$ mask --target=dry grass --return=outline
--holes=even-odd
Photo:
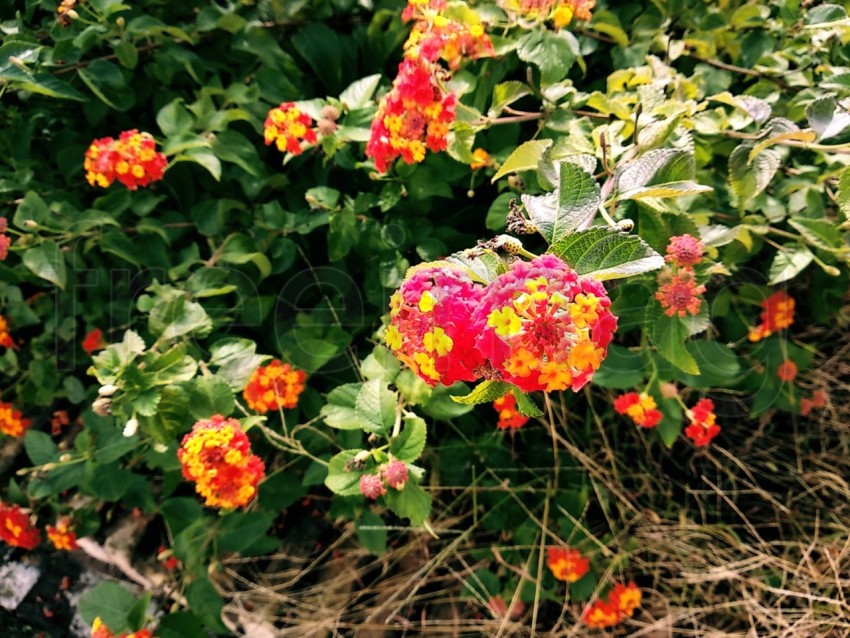
[[[850,339],[837,331],[831,335],[810,335],[809,343],[836,343],[833,353],[821,354],[814,370],[801,384],[830,389],[830,405],[811,420],[779,414],[765,416],[755,430],[732,401],[724,418],[724,437],[710,451],[694,454],[676,447],[670,454],[645,446],[646,454],[636,461],[635,446],[644,445],[639,435],[617,444],[600,428],[601,443],[594,451],[582,450],[565,433],[557,434],[559,454],[571,454],[592,478],[592,484],[607,505],[583,520],[599,544],[598,561],[610,564],[606,577],[636,577],[644,593],[644,604],[635,617],[617,629],[614,634],[651,637],[718,637],[836,638],[850,635],[850,360]],[[437,538],[404,530],[391,530],[391,550],[377,560],[359,547],[350,524],[319,554],[309,539],[264,563],[240,559],[226,560],[218,583],[233,597],[226,614],[235,630],[249,636],[361,636],[438,635],[455,636],[579,636],[597,634],[578,624],[581,605],[543,599],[538,587],[538,605],[530,604],[517,620],[493,616],[483,597],[464,593],[463,583],[484,567],[516,582],[538,583],[543,568],[541,544],[555,535],[549,527],[560,514],[546,502],[543,512],[526,510],[539,529],[533,546],[512,547],[509,533],[498,539],[480,527],[481,512],[473,510],[473,491],[496,488],[525,508],[522,492],[499,484],[462,490],[434,485]],[[528,558],[525,564],[507,564],[500,556],[517,548]],[[616,560],[628,556],[629,564],[621,575]],[[489,473],[497,482],[505,479],[495,467]],[[545,483],[527,488],[546,494]],[[495,548],[498,557],[493,561],[484,550]]]

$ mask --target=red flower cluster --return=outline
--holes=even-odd
[[[795,379],[798,372],[798,368],[794,361],[790,359],[786,359],[781,362],[777,368],[776,374],[779,379],[783,382],[789,383]]]
[[[410,58],[414,58],[420,56],[429,62],[434,63],[441,58],[447,62],[451,70],[456,70],[464,59],[475,59],[494,55],[493,45],[480,22],[469,24],[437,15],[431,21],[423,19],[416,23],[405,45],[405,50]]]
[[[667,247],[665,260],[673,266],[662,269],[658,276],[659,290],[655,293],[655,298],[665,310],[665,314],[669,316],[677,315],[684,318],[687,314],[696,315],[699,311],[702,301],[701,295],[706,291],[706,286],[697,283],[694,266],[701,262],[704,250],[703,244],[691,235],[685,234],[680,236],[675,236],[671,238]]]
[[[418,13],[425,15],[432,13],[438,13],[446,10],[446,0],[408,0],[408,3],[401,15],[403,21],[407,22],[413,18]]]
[[[8,255],[8,250],[11,245],[11,238],[5,234],[8,227],[8,222],[6,217],[0,216],[0,261],[4,261]]]
[[[269,111],[264,126],[264,138],[267,146],[274,142],[279,151],[298,155],[302,153],[302,142],[313,145],[317,140],[316,130],[312,128],[313,122],[312,118],[301,110],[292,102],[285,102]]]
[[[276,359],[266,366],[260,366],[251,376],[243,392],[243,396],[249,407],[259,413],[264,414],[271,410],[284,409],[291,409],[296,407],[300,394],[305,390],[306,373]]]
[[[156,151],[156,143],[150,134],[133,129],[121,133],[118,140],[108,137],[95,140],[86,152],[84,164],[86,178],[90,185],[108,188],[116,179],[131,190],[135,190],[140,186],[144,187],[151,183],[162,179],[167,162],[164,154]]]
[[[718,435],[721,430],[720,426],[716,424],[716,415],[714,412],[714,405],[712,401],[704,398],[699,400],[692,408],[686,411],[686,415],[691,423],[685,429],[685,433],[687,437],[691,438],[696,446],[700,447],[708,445],[714,437]]]
[[[196,483],[196,491],[206,499],[205,504],[212,507],[235,508],[248,504],[256,495],[258,482],[264,477],[265,466],[259,457],[251,453],[250,441],[235,419],[227,419],[220,415],[215,415],[209,419],[196,422],[190,433],[185,436],[177,453],[182,466],[183,477]]]
[[[605,600],[599,599],[585,609],[582,619],[589,628],[608,628],[616,625],[626,617],[632,617],[634,612],[641,603],[642,593],[633,581],[627,585],[615,584],[608,594]]]
[[[27,515],[23,513],[18,505],[10,505],[0,502],[0,539],[12,546],[30,550],[36,547],[40,543],[41,539],[39,530],[31,524]]]
[[[85,352],[90,355],[99,350],[106,348],[107,344],[103,336],[103,334],[100,328],[96,328],[87,333],[82,342],[82,347]]]
[[[794,320],[795,300],[783,291],[776,291],[762,302],[761,323],[749,330],[749,341],[754,342],[764,339],[774,333],[785,329],[791,326]]]
[[[505,395],[497,399],[493,403],[493,408],[499,413],[499,419],[497,425],[497,429],[518,429],[522,427],[529,421],[529,417],[522,415],[517,409],[517,403],[515,394],[510,392]]]
[[[583,577],[589,571],[589,559],[583,556],[578,550],[560,547],[549,547],[547,550],[547,565],[556,579],[570,583],[574,583]]]
[[[96,617],[93,623],[91,638],[152,638],[151,630],[145,629],[129,633],[122,633],[117,636],[105,625],[100,617]]]
[[[601,283],[589,278],[581,278],[560,259],[552,255],[545,255],[530,262],[518,261],[486,287],[474,283],[461,267],[445,263],[424,264],[411,270],[400,288],[391,298],[391,323],[386,333],[386,342],[399,358],[431,385],[437,382],[450,385],[456,381],[473,381],[483,377],[509,382],[526,391],[578,390],[588,382],[604,358],[617,324],[616,318],[610,311],[610,301]]]
[[[48,538],[57,550],[70,551],[78,548],[76,533],[71,528],[71,523],[69,519],[61,519],[57,522],[55,527],[48,525],[46,528]]]
[[[17,437],[22,436],[31,423],[30,419],[25,419],[20,411],[15,409],[12,404],[0,401],[0,432],[8,436]]]
[[[592,278],[581,278],[567,264],[553,255],[544,255],[529,262],[515,261],[508,270],[490,283],[483,298],[473,314],[471,332],[478,334],[475,346],[492,371],[488,376],[509,382],[526,391],[578,390],[586,384],[602,363],[617,325],[617,320],[610,310],[610,301],[602,284]]]
[[[8,323],[6,319],[3,315],[0,315],[0,347],[16,349],[17,345],[11,336]]]
[[[484,287],[474,283],[461,266],[426,263],[410,269],[400,288],[391,296],[391,322],[385,333],[385,342],[400,360],[406,364],[431,386],[440,383],[450,385],[458,381],[472,381],[479,377],[477,370],[484,362],[475,348],[475,330],[471,329],[470,316],[483,297]]]
[[[455,116],[456,97],[443,89],[436,80],[432,66],[425,59],[403,59],[391,90],[381,101],[372,124],[370,138],[366,148],[367,156],[374,159],[377,171],[386,172],[391,162],[400,156],[408,164],[423,162],[427,150],[438,152],[447,149],[447,135]]]
[[[653,397],[645,393],[629,392],[618,397],[614,402],[615,411],[619,414],[628,416],[638,425],[644,428],[652,428],[658,425],[664,415],[657,409],[657,405]]]
[[[804,397],[800,399],[800,414],[803,416],[808,416],[814,408],[820,409],[825,407],[827,402],[828,396],[824,390],[819,389],[814,391],[811,398]]]

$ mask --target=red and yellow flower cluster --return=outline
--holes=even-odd
[[[757,342],[776,332],[783,330],[791,326],[794,320],[795,300],[783,291],[777,291],[769,296],[762,302],[761,323],[751,328],[748,337],[751,342]]]
[[[686,415],[690,423],[685,429],[686,436],[693,440],[694,444],[699,447],[705,446],[709,444],[713,438],[717,436],[721,430],[720,426],[716,424],[716,415],[714,412],[715,407],[712,401],[704,398],[699,400],[692,409],[686,410]]]
[[[570,583],[575,583],[585,575],[589,569],[589,559],[585,557],[577,550],[569,548],[557,547],[547,547],[547,565],[556,579]]]
[[[156,143],[151,134],[134,129],[121,133],[118,140],[108,137],[95,140],[85,153],[84,168],[86,172],[86,178],[90,185],[108,188],[116,179],[130,190],[136,190],[139,186],[143,187],[162,179],[167,162],[165,155],[156,151]]]
[[[47,525],[46,530],[48,538],[57,550],[64,551],[70,551],[78,548],[76,533],[71,528],[71,522],[68,518],[57,521],[56,526]]]
[[[468,14],[476,17],[470,22],[455,19],[443,14],[447,4],[442,0],[410,0],[402,15],[405,20],[415,19],[416,22],[404,47],[405,55],[391,89],[379,104],[366,149],[367,156],[373,159],[378,171],[386,173],[391,162],[400,157],[408,164],[423,162],[427,151],[438,152],[447,149],[447,136],[455,117],[456,96],[443,88],[443,80],[447,78],[447,72],[437,62],[443,58],[451,70],[457,69],[463,60],[493,55],[493,45],[474,11]]]
[[[100,617],[96,617],[93,623],[91,638],[152,638],[151,630],[145,629],[129,633],[122,633],[116,636],[103,622]]]
[[[36,547],[41,541],[40,532],[30,521],[28,516],[22,512],[18,505],[10,505],[0,502],[0,539],[12,546],[30,550]]]
[[[518,429],[522,427],[529,421],[529,417],[522,415],[517,409],[517,401],[514,392],[510,392],[505,395],[497,399],[493,403],[493,408],[498,412],[499,418],[497,425],[497,429]]]
[[[580,20],[590,20],[592,10],[596,4],[596,0],[503,0],[500,4],[510,13],[524,21],[541,22],[551,20],[556,29],[565,28],[574,18]]]
[[[621,622],[626,617],[632,617],[634,612],[641,603],[642,593],[633,581],[626,585],[617,583],[609,592],[605,600],[599,599],[585,609],[582,619],[589,628],[606,628],[614,626]]]
[[[11,336],[9,326],[6,318],[2,315],[0,315],[0,347],[16,349],[17,345]]]
[[[659,290],[655,293],[655,298],[665,310],[665,315],[672,316],[677,315],[684,318],[687,314],[696,315],[699,311],[702,301],[701,295],[706,291],[706,286],[697,283],[694,267],[702,261],[704,250],[703,244],[691,235],[685,234],[672,237],[667,247],[665,260],[673,266],[662,269],[658,276]]]
[[[31,423],[30,419],[25,419],[20,411],[15,409],[12,403],[0,402],[0,432],[8,436],[17,437],[22,436]]]
[[[618,397],[614,402],[615,411],[619,414],[628,416],[639,426],[645,428],[652,428],[658,425],[664,415],[658,410],[656,402],[653,397],[645,393],[629,392]]]
[[[198,421],[184,438],[177,454],[182,466],[183,477],[196,483],[196,492],[205,498],[205,504],[210,507],[235,508],[248,504],[256,495],[258,482],[264,477],[265,466],[259,457],[251,453],[250,441],[235,419],[227,419],[220,415],[215,415],[209,419]]]
[[[300,395],[305,388],[306,375],[304,371],[295,369],[287,363],[283,363],[276,359],[266,366],[261,366],[253,372],[243,392],[243,396],[249,407],[259,413],[264,414],[271,410],[290,409],[296,407]]]
[[[399,289],[391,298],[391,323],[386,332],[386,343],[397,356],[428,383],[450,385],[457,381],[472,381],[482,378],[506,381],[526,391],[580,390],[600,366],[617,325],[616,317],[610,312],[610,301],[601,283],[589,278],[581,278],[560,259],[552,255],[545,255],[530,262],[518,261],[486,286],[474,283],[462,267],[437,262],[413,267]]]
[[[313,144],[317,141],[316,129],[312,128],[313,124],[312,118],[301,110],[292,102],[285,102],[269,111],[264,126],[264,137],[266,145],[275,144],[279,151],[299,155],[303,152],[302,143]]]

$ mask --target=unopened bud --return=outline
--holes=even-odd
[[[92,405],[92,409],[94,413],[98,415],[103,417],[108,416],[111,412],[111,403],[109,399],[101,397],[95,400]]]
[[[138,420],[135,418],[130,418],[126,423],[123,432],[123,437],[129,438],[135,435],[137,431],[139,424]]]
[[[20,57],[14,56],[9,56],[8,60],[10,64],[21,69],[25,69],[26,67],[23,61]]]
[[[157,443],[153,445],[153,450],[158,453],[162,454],[168,451],[168,446],[164,444],[160,443]]]
[[[66,10],[65,14],[68,18],[72,20],[76,20],[80,17],[78,13],[73,9],[71,9],[67,11]]]
[[[317,124],[317,127],[320,133],[325,136],[333,134],[338,128],[335,122],[329,119],[320,119]]]
[[[51,471],[56,468],[56,464],[51,462],[52,463],[48,463],[43,466],[42,465],[42,470],[46,472]]]
[[[632,231],[635,225],[634,221],[630,219],[624,219],[615,224],[618,231],[627,233]]]
[[[842,273],[837,267],[829,265],[824,265],[822,268],[824,272],[828,275],[837,277]]]
[[[68,453],[64,453],[66,454],[62,454],[59,458],[59,461],[64,463],[68,462],[72,459],[72,455]]]
[[[322,108],[320,113],[322,118],[327,120],[336,121],[340,116],[340,112],[338,108],[332,105],[328,104]]]
[[[99,396],[104,397],[109,397],[113,395],[118,389],[115,385],[108,384],[99,388],[98,392]]]
[[[34,220],[30,219],[23,221],[23,224],[26,228],[33,229],[38,227],[38,223]]]
[[[119,16],[116,20],[116,24],[119,28],[123,29],[125,25],[125,20],[123,16]]]
[[[472,197],[473,199],[475,195],[475,191],[473,189],[469,189],[467,192],[467,197],[471,199]]]
[[[668,382],[664,382],[659,385],[659,390],[661,395],[665,398],[670,399],[674,398],[678,396],[678,390],[676,384]]]

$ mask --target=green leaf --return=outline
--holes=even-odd
[[[204,518],[203,510],[200,504],[194,498],[184,497],[171,498],[162,502],[159,509],[165,521],[172,536],[177,536],[184,530],[188,528],[191,524]]]
[[[114,632],[119,633],[129,630],[128,614],[135,603],[135,596],[125,588],[111,581],[105,581],[88,590],[81,595],[78,606],[80,614],[87,624],[91,625],[98,616]]]
[[[28,456],[33,465],[42,465],[55,460],[58,456],[58,448],[49,435],[41,431],[28,429],[24,437],[24,446]]]
[[[531,94],[531,90],[529,86],[519,81],[508,81],[497,84],[493,89],[491,105],[488,111],[488,117],[497,117],[505,107],[522,98]]]
[[[15,213],[13,220],[14,225],[23,230],[28,230],[28,222],[32,221],[39,225],[44,225],[50,216],[50,209],[38,193],[29,190],[25,195],[18,206]]]
[[[303,497],[307,490],[298,475],[284,470],[276,474],[269,475],[260,483],[258,493],[258,502],[262,508],[277,511],[284,510]]]
[[[163,292],[156,294],[156,304],[150,314],[148,323],[151,333],[161,339],[170,339],[189,334],[204,336],[212,330],[212,321],[201,305],[188,299],[185,294],[178,290],[162,288]]]
[[[731,348],[716,341],[701,340],[691,342],[686,345],[688,351],[694,358],[700,370],[700,375],[691,375],[680,373],[677,376],[682,383],[688,387],[700,389],[718,387],[727,387],[734,384],[742,370],[741,361]]]
[[[339,99],[345,109],[352,110],[363,108],[369,105],[382,77],[381,74],[375,74],[359,79],[351,84],[340,94]]]
[[[560,81],[566,77],[571,67],[578,57],[579,51],[578,42],[572,34],[565,30],[555,32],[544,29],[536,29],[521,38],[518,43],[517,54],[521,60],[534,64],[540,69],[541,77],[541,85],[545,87]]]
[[[803,217],[792,217],[788,222],[794,229],[798,231],[808,244],[821,249],[829,251],[833,251],[841,247],[842,243],[842,239],[840,231],[830,222],[824,219],[811,219]]]
[[[216,181],[220,181],[221,177],[221,163],[218,157],[210,150],[206,148],[187,148],[173,159],[175,162],[182,161],[188,161],[196,163],[205,168]]]
[[[828,95],[813,100],[806,108],[806,116],[810,125],[820,140],[826,139],[837,136],[850,127],[850,113],[844,110],[839,110],[834,96]]]
[[[597,386],[614,389],[630,389],[639,385],[644,380],[646,363],[643,354],[612,343],[608,347],[606,356],[599,369],[594,373],[592,383]]]
[[[361,471],[352,467],[351,461],[359,454],[364,451],[359,449],[353,449],[349,450],[345,450],[332,457],[328,463],[327,474],[324,483],[327,488],[336,494],[344,496],[351,496],[360,494],[359,487],[360,476],[364,473]]]
[[[768,285],[774,285],[791,279],[795,277],[807,267],[812,261],[814,257],[811,251],[803,245],[796,244],[794,245],[785,245],[783,250],[777,252],[771,265],[769,271],[769,278]]]
[[[190,412],[195,419],[204,419],[219,414],[226,417],[232,413],[235,405],[233,391],[229,384],[223,379],[213,376],[195,378],[189,386]]]
[[[537,418],[543,415],[543,413],[530,397],[527,393],[515,389],[514,393],[517,401],[517,410],[524,416],[532,418]]]
[[[835,4],[824,4],[812,8],[807,11],[805,17],[805,22],[807,26],[821,28],[828,23],[841,21],[847,18],[847,12],[843,6]]]
[[[142,264],[136,252],[136,247],[126,234],[120,231],[114,230],[109,230],[100,237],[97,243],[98,248],[103,252],[112,254],[140,268]]]
[[[394,424],[396,417],[397,398],[396,393],[388,389],[385,383],[375,379],[364,383],[356,398],[355,405],[355,413],[360,419],[364,430],[378,434],[388,435]]]
[[[228,630],[221,620],[221,612],[223,608],[223,600],[209,579],[205,576],[194,580],[186,587],[186,598],[193,613],[199,616],[206,626],[217,632],[228,634]]]
[[[396,458],[407,463],[413,463],[422,453],[426,444],[427,434],[427,427],[425,421],[420,417],[408,413],[403,419],[404,427],[400,434],[390,441],[390,452]]]
[[[263,165],[256,147],[250,140],[240,133],[230,130],[224,130],[217,133],[212,143],[212,151],[220,160],[235,164],[254,177],[260,177],[264,174]]]
[[[549,251],[565,261],[581,275],[588,275],[600,280],[615,279],[660,269],[664,264],[664,258],[655,251],[639,237],[627,235],[609,227],[593,227],[573,234],[552,245]]]
[[[160,109],[156,116],[156,120],[159,127],[163,134],[170,137],[189,132],[193,124],[193,117],[189,112],[182,104],[182,98],[176,98]]]
[[[431,497],[418,485],[409,480],[401,492],[394,489],[389,489],[385,497],[388,506],[397,516],[409,519],[411,526],[418,527],[424,525],[430,513],[431,507]]]
[[[51,241],[46,241],[25,251],[22,259],[25,266],[36,275],[50,282],[64,290],[67,280],[67,276],[64,256],[57,245]]]
[[[638,200],[650,198],[675,198],[703,193],[713,191],[712,187],[699,184],[692,181],[680,181],[650,186],[639,187],[625,192],[618,195],[618,199],[625,200]]]
[[[676,149],[665,148],[650,150],[639,157],[619,167],[617,173],[617,192],[626,192],[649,185],[659,175],[664,175],[668,181],[677,181],[674,174],[683,170],[687,171],[689,165],[692,161],[692,154]]]
[[[517,147],[505,161],[490,181],[493,183],[503,176],[513,172],[536,169],[541,158],[546,149],[552,144],[552,140],[547,139],[528,141]]]
[[[117,111],[125,111],[134,105],[135,99],[134,94],[127,86],[123,74],[118,66],[108,61],[99,59],[77,69],[79,76],[97,98],[111,108]]]
[[[577,229],[589,224],[595,216],[600,203],[599,189],[594,179],[577,164],[562,162],[560,166],[560,184],[557,190],[549,194],[541,196],[522,195],[522,201],[533,224],[550,245],[558,242]]]
[[[729,176],[731,185],[739,200],[738,204],[740,208],[748,201],[763,191],[768,185],[781,164],[781,156],[776,149],[766,149],[750,160],[752,145],[747,143],[740,145],[733,150],[729,158]]]
[[[246,339],[236,339],[230,338],[215,342],[211,347],[210,365],[218,368],[216,375],[227,380],[234,391],[241,391],[245,386],[251,374],[270,357],[266,355],[256,355],[256,342]]]
[[[296,51],[303,57],[313,70],[320,81],[327,87],[331,94],[337,94],[341,88],[342,70],[345,66],[338,37],[335,31],[323,23],[312,23],[303,28],[292,36],[291,42]]]
[[[355,529],[358,539],[365,549],[371,553],[379,557],[386,552],[388,534],[386,525],[380,516],[368,510],[366,510],[355,523]]]
[[[401,369],[401,363],[389,349],[378,344],[373,350],[361,363],[361,373],[366,380],[377,379],[389,383],[394,382]]]
[[[156,633],[157,638],[208,638],[208,634],[204,630],[200,621],[195,615],[190,612],[173,612],[163,616],[158,623]]]
[[[231,512],[221,520],[221,524],[216,533],[216,542],[218,549],[224,551],[245,553],[258,541],[263,538],[276,517],[276,512]]]
[[[358,396],[364,385],[360,383],[352,383],[338,386],[328,394],[326,403],[321,409],[320,413],[328,426],[344,430],[364,429],[363,421],[355,409]]]
[[[688,329],[678,316],[671,317],[666,315],[658,304],[653,302],[647,307],[646,316],[646,321],[651,341],[659,354],[676,367],[689,374],[694,375],[700,374],[700,370],[696,361],[686,348],[685,344],[688,334]]]
[[[465,405],[473,405],[492,402],[510,392],[513,386],[509,383],[491,380],[485,380],[477,386],[468,394],[464,396],[452,396],[451,399],[457,403]]]

